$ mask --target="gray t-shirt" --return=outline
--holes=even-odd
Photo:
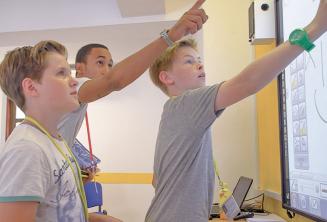
[[[45,134],[34,127],[26,124],[22,124],[16,127],[0,151],[0,202],[11,202],[32,201],[39,202],[36,214],[36,222],[85,222],[82,203],[77,188],[72,170],[65,159]],[[65,155],[73,161],[66,147],[63,141],[55,140],[61,148]],[[77,175],[76,163],[72,162],[75,173]]]
[[[80,107],[76,110],[72,112],[67,114],[63,117],[58,125],[58,129],[59,133],[66,141],[69,147],[72,147],[75,139],[76,138],[79,131],[83,122],[87,108],[87,103],[85,103],[80,105]],[[78,78],[76,79],[78,82],[78,86],[77,90],[81,89],[80,88],[85,82],[89,80],[88,78]]]
[[[169,99],[164,106],[160,124],[155,153],[154,162],[154,173],[156,180],[155,196],[147,213],[145,221],[150,222],[207,222],[210,214],[211,207],[213,200],[213,193],[215,181],[210,127],[221,111],[215,113],[214,108],[215,100],[219,85],[209,86],[189,91],[180,96]]]

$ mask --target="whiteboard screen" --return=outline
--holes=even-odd
[[[283,206],[288,209],[320,221],[327,221],[327,36],[325,35],[315,41],[316,47],[309,54],[305,52],[293,61],[285,70],[284,74],[279,77],[280,94],[281,134],[282,143],[283,199]],[[278,10],[277,17],[279,26],[278,28],[280,43],[284,39],[288,39],[289,34],[296,28],[304,28],[312,19],[318,8],[319,0],[279,0],[277,5]]]

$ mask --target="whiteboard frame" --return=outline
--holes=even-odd
[[[282,194],[282,207],[288,211],[290,211],[316,221],[327,222],[327,219],[322,218],[308,212],[305,212],[291,206],[290,195],[290,180],[289,176],[288,153],[288,143],[287,124],[286,101],[285,73],[285,70],[278,76],[278,93],[279,111],[280,145],[281,170]],[[283,22],[283,0],[276,0],[276,23],[277,45],[281,45],[284,41]],[[289,217],[293,215],[288,213]]]

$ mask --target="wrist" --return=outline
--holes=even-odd
[[[178,41],[186,35],[185,30],[179,28],[179,27],[174,26],[169,29],[169,33],[168,34],[172,41],[176,42],[177,41]]]
[[[168,46],[169,47],[173,46],[174,44],[174,40],[171,39],[171,35],[169,35],[169,33],[170,31],[166,29],[164,30],[160,33],[160,36],[165,42]]]
[[[304,28],[304,29],[308,34],[309,38],[313,41],[314,41],[320,37],[324,32],[319,24],[317,24],[313,22],[311,24]]]
[[[313,42],[310,37],[311,36],[312,38],[312,33],[308,31],[306,30],[308,29],[294,29],[289,36],[289,41],[291,45],[296,45],[300,47],[308,52],[310,52],[315,46],[313,43]],[[308,33],[310,33],[310,36],[309,35]]]

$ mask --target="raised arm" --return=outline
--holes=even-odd
[[[79,99],[81,103],[86,103],[94,101],[111,93],[111,92],[120,90],[131,83],[146,71],[146,70],[154,61],[168,46],[162,38],[158,38],[139,51],[128,57],[113,67],[108,73],[104,75],[86,82],[81,87],[79,91]],[[190,10],[185,13],[170,30],[168,34],[171,40],[176,41],[188,34],[193,34],[200,30],[208,18],[203,9],[199,9],[206,0],[197,0],[197,1]]]
[[[298,46],[291,45],[287,40],[286,42],[282,44],[263,57],[253,62],[233,78],[225,82],[220,88],[216,98],[215,109],[216,111],[229,106],[257,92],[270,82],[280,73],[299,55],[303,52],[303,49]],[[309,36],[310,40],[314,41],[327,31],[327,0],[321,0],[317,14],[310,24],[305,29]]]

